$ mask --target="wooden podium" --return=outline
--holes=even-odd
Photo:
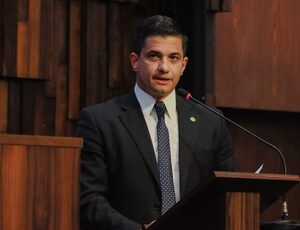
[[[260,226],[260,212],[264,210],[268,206],[279,198],[300,181],[300,177],[295,175],[267,174],[261,174],[234,172],[214,172],[214,174],[185,197],[153,224],[149,229],[152,230],[181,230],[185,229],[192,230],[210,229],[217,230],[259,230]]]
[[[79,230],[79,172],[80,150],[82,146],[82,139],[77,138],[17,135],[10,135],[0,134],[0,229],[5,230],[23,229],[68,230]]]

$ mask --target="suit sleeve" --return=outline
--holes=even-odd
[[[83,138],[84,144],[81,152],[80,175],[80,215],[81,229],[86,229],[90,230],[94,229],[125,230],[136,230],[141,229],[141,225],[127,218],[113,208],[111,206],[109,202],[109,192],[107,174],[107,167],[105,159],[105,148],[103,142],[103,130],[101,130],[87,109],[83,109],[80,114],[76,132],[76,135]]]
[[[226,123],[224,119],[220,118],[220,125],[218,142],[216,154],[216,165],[214,170],[219,171],[236,171],[236,164],[232,142],[230,134],[226,126]],[[217,112],[221,113],[223,112],[219,111]]]

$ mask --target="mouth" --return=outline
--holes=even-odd
[[[165,83],[170,81],[171,79],[166,77],[160,76],[154,76],[154,80],[158,82]]]
[[[169,84],[169,83],[171,79],[166,77],[158,76],[156,76],[153,78],[155,82],[159,85],[165,85]]]

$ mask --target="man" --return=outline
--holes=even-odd
[[[88,107],[82,110],[78,124],[77,135],[85,138],[81,156],[80,200],[81,214],[81,225],[87,229],[132,230],[145,228],[159,217],[215,170],[234,170],[234,161],[230,139],[223,120],[214,114],[176,94],[175,88],[186,66],[188,59],[186,55],[187,38],[182,33],[177,25],[171,18],[157,15],[145,19],[137,28],[134,41],[134,49],[130,56],[131,65],[136,74],[136,85],[129,93],[112,99],[102,104]]]

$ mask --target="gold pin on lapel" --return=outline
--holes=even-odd
[[[192,116],[190,117],[190,121],[194,123],[195,121],[196,123],[196,118]]]

